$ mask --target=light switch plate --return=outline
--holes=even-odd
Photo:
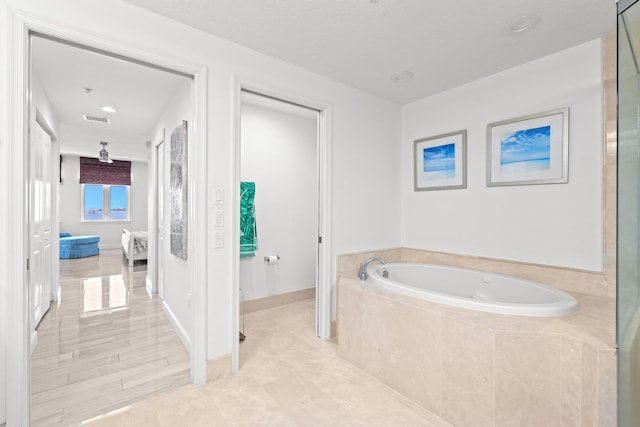
[[[224,211],[222,210],[216,210],[215,213],[215,218],[214,222],[215,226],[221,227],[224,226]]]
[[[224,190],[221,188],[215,188],[214,195],[214,203],[218,205],[220,205],[224,204]]]
[[[218,249],[224,247],[224,232],[222,231],[216,231],[215,233],[215,237],[214,248]]]

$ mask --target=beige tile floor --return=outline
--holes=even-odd
[[[314,335],[314,300],[308,300],[252,313],[245,315],[245,331],[247,338],[240,346],[241,367],[239,373],[201,386],[188,385],[165,394],[97,418],[87,424],[95,426],[448,426],[448,424],[337,356],[335,343],[319,340]]]
[[[99,256],[61,261],[61,304],[54,303],[38,327],[38,344],[32,356],[32,426],[75,425],[85,420],[189,383],[189,357],[162,310],[160,299],[148,297],[145,288],[146,264],[138,263],[130,269],[120,250],[105,250]]]

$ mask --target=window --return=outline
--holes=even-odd
[[[111,163],[105,163],[93,158],[80,157],[80,173],[79,180],[82,190],[82,210],[81,217],[82,221],[126,221],[130,219],[129,211],[131,176],[131,162],[115,160]]]
[[[83,220],[103,220],[103,185],[84,185],[84,201]]]
[[[82,221],[125,221],[129,220],[129,186],[117,185],[82,184]]]
[[[110,186],[110,219],[115,220],[124,220],[128,219],[128,203],[127,191],[128,187],[124,186]]]

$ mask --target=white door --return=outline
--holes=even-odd
[[[164,142],[162,142],[156,147],[157,165],[157,207],[156,205],[158,223],[157,236],[157,280],[158,286],[157,290],[160,297],[163,298],[163,284],[164,262],[164,249],[165,247],[164,236],[164,175],[165,167]]]
[[[51,139],[48,133],[44,131],[40,125],[34,122],[31,127],[30,138],[30,215],[30,252],[29,281],[31,289],[31,308],[32,332],[36,328],[43,316],[49,309],[51,298],[52,270],[51,223],[51,196],[52,176]]]

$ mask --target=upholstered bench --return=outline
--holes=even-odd
[[[60,258],[62,259],[79,258],[92,256],[100,254],[98,244],[100,240],[100,236],[73,236],[69,233],[65,232],[60,232]]]

